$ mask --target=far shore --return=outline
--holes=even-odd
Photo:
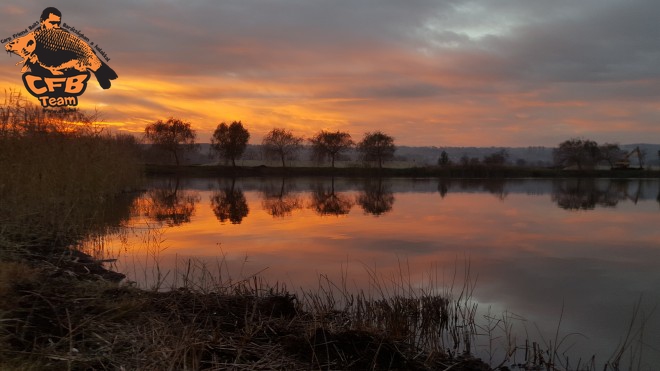
[[[410,167],[405,168],[352,166],[336,167],[282,167],[261,165],[257,166],[191,165],[168,165],[146,164],[145,171],[148,176],[180,176],[203,177],[227,177],[316,176],[329,177],[333,176],[344,177],[426,177],[459,178],[564,178],[574,177],[595,178],[660,178],[660,170],[634,169],[594,169],[586,170],[533,167],[476,165],[468,166],[453,165],[449,166],[432,166]]]

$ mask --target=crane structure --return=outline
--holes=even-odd
[[[637,156],[638,163],[640,170],[642,166],[642,155],[640,150],[638,146],[635,149],[624,155],[624,157],[614,163],[614,168],[617,169],[627,169],[629,168],[631,163],[630,160],[631,157],[636,154]]]

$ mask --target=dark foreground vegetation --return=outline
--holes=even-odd
[[[182,285],[166,292],[142,290],[122,281],[124,275],[104,269],[101,252],[78,250],[80,243],[121,227],[131,215],[141,175],[134,143],[130,138],[105,134],[94,125],[94,118],[80,113],[46,113],[11,94],[0,109],[0,369],[35,370],[86,370],[301,369],[504,370],[513,365],[525,370],[552,370],[563,367],[556,348],[529,343],[522,347],[511,343],[501,364],[488,365],[473,356],[476,306],[470,300],[471,286],[462,287],[459,294],[413,289],[404,279],[381,286],[380,295],[350,294],[335,283],[321,279],[318,291],[293,295],[282,287],[265,285],[257,276],[236,282],[228,278],[205,285],[188,279],[193,262],[179,274]],[[618,370],[617,358],[607,369]],[[596,369],[590,364],[580,369]]]

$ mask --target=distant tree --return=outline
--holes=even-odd
[[[501,150],[486,156],[484,156],[483,163],[487,165],[493,166],[497,166],[504,165],[509,157],[508,153],[505,149],[501,149]]]
[[[195,148],[195,143],[196,133],[191,127],[191,123],[170,117],[167,121],[159,120],[149,125],[145,129],[144,139],[156,146],[173,154],[177,165],[180,163],[179,154],[186,150],[191,150]]]
[[[334,169],[336,157],[352,147],[354,144],[349,133],[337,131],[338,132],[328,132],[323,130],[308,140],[312,146],[313,155],[320,160],[330,156],[332,166]]]
[[[282,163],[282,167],[286,167],[285,159],[291,158],[301,149],[304,138],[293,135],[292,132],[282,128],[275,128],[268,133],[264,138],[262,142],[264,153],[270,157],[279,157]]]
[[[584,168],[594,168],[600,157],[600,151],[598,145],[595,141],[585,139],[573,138],[560,143],[559,147],[553,150],[553,156],[555,165],[562,167],[567,167],[576,165],[580,171]]]
[[[606,143],[599,147],[600,159],[607,162],[610,166],[610,168],[614,168],[615,162],[620,160],[624,155],[618,144]]]
[[[460,164],[463,166],[468,166],[470,162],[470,159],[468,155],[467,154],[463,154],[460,159]]]
[[[250,136],[248,130],[243,127],[241,121],[235,121],[228,125],[223,122],[217,126],[211,139],[211,148],[217,152],[223,159],[231,160],[232,166],[236,166],[235,160],[241,157],[245,150]]]
[[[438,160],[438,165],[441,166],[446,166],[450,165],[451,162],[449,158],[448,153],[444,150],[443,150],[440,155],[439,159]]]
[[[527,161],[525,159],[519,158],[516,161],[516,166],[523,167],[527,166]]]
[[[379,131],[371,133],[366,133],[361,141],[358,143],[357,148],[362,155],[365,161],[373,161],[378,163],[379,168],[382,168],[383,161],[387,161],[392,159],[396,150],[394,143],[394,138]]]

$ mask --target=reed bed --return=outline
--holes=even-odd
[[[137,155],[134,141],[126,136],[108,134],[97,124],[98,114],[87,114],[77,111],[45,112],[15,92],[7,92],[0,110],[0,246],[28,246],[67,245],[79,241],[92,231],[102,229],[112,214],[116,223],[127,216],[121,214],[132,200],[120,195],[124,191],[135,188],[139,183],[142,169],[136,160]]]
[[[270,287],[257,276],[236,280],[219,278],[209,272],[202,274],[197,269],[208,269],[205,265],[190,260],[179,273],[181,286],[173,291],[145,290],[126,284],[113,283],[94,274],[59,266],[32,268],[22,264],[13,270],[30,269],[31,274],[20,273],[3,278],[9,299],[2,306],[1,359],[7,360],[4,366],[25,362],[41,369],[131,369],[173,370],[186,369],[432,369],[491,370],[486,364],[469,355],[463,345],[454,343],[452,335],[447,336],[446,343],[431,332],[451,333],[453,318],[461,318],[451,301],[437,295],[406,298],[396,295],[378,300],[368,299],[363,293],[352,297],[342,294],[342,306],[330,291],[331,281],[320,281],[326,289],[307,292],[301,296],[292,295],[282,286]],[[194,281],[192,277],[202,277],[208,282]]]
[[[597,363],[595,358],[570,362],[563,355],[567,335],[561,335],[559,325],[554,339],[524,340],[521,345],[505,332],[517,318],[509,314],[499,316],[487,313],[485,325],[470,295],[476,282],[467,271],[463,277],[453,277],[449,285],[436,285],[437,272],[429,275],[429,283],[423,287],[413,285],[405,271],[397,276],[386,277],[371,271],[372,283],[365,291],[351,293],[345,279],[337,283],[320,275],[317,288],[292,292],[280,284],[270,285],[257,274],[235,279],[228,275],[225,260],[212,265],[196,260],[181,260],[176,271],[160,275],[161,279],[172,278],[170,288],[156,281],[151,289],[139,288],[130,282],[116,283],[104,278],[97,272],[71,268],[70,264],[33,265],[17,262],[0,275],[0,291],[7,299],[0,306],[0,369],[31,365],[36,369],[217,370],[231,369],[408,370],[608,370],[640,370],[633,358],[623,357],[640,350],[635,345],[644,326],[642,316],[631,321],[630,332],[620,348],[606,364]],[[501,345],[499,355],[491,359],[479,360],[481,337]],[[81,259],[62,257],[61,262]]]

